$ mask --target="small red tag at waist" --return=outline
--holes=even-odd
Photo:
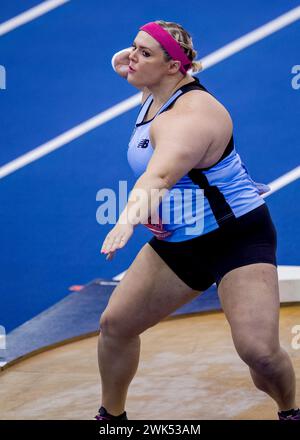
[[[163,225],[161,220],[159,217],[159,223],[154,223],[156,224],[151,223],[151,217],[149,217],[148,220],[149,223],[143,225],[146,227],[155,235],[157,239],[163,239],[171,235],[173,233],[170,231],[168,231],[163,228]]]

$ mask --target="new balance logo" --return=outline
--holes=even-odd
[[[139,143],[137,147],[138,148],[147,148],[149,144],[149,139],[142,139]]]

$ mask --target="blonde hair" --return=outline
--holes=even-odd
[[[194,61],[197,55],[197,51],[194,49],[191,35],[180,25],[176,23],[172,22],[167,22],[162,20],[158,20],[154,22],[159,25],[167,31],[180,45],[186,54],[188,58],[192,61],[191,68],[193,72],[200,72],[203,68],[201,61]],[[166,50],[162,48],[163,49],[166,61],[170,61],[172,59]]]

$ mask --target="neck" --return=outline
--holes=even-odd
[[[187,74],[183,77],[179,78],[178,77],[169,79],[168,77],[163,78],[161,82],[152,86],[146,86],[151,93],[153,97],[153,105],[159,107],[160,107],[171,97],[174,92],[182,86],[193,81],[193,77]]]

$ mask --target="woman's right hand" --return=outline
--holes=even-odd
[[[111,260],[114,256],[115,252],[119,249],[125,246],[132,235],[134,230],[134,226],[128,222],[124,224],[118,221],[114,227],[107,235],[102,245],[101,253],[107,254],[106,260]]]
[[[128,71],[128,67],[130,62],[129,57],[130,54],[132,49],[130,48],[126,48],[128,49],[124,49],[121,53],[117,55],[114,61],[114,64],[116,72],[123,78],[127,79]]]

